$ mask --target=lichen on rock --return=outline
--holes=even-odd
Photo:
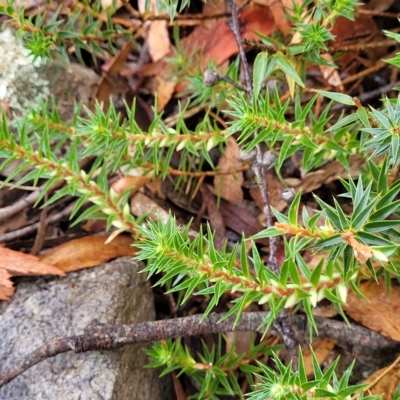
[[[6,109],[17,113],[25,111],[30,102],[36,103],[41,100],[49,97],[50,93],[49,86],[49,81],[43,78],[39,72],[44,62],[40,59],[35,59],[14,35],[11,30],[8,28],[0,32],[0,53],[2,56],[0,59],[0,105]]]
[[[89,107],[92,92],[98,81],[98,75],[92,70],[81,65],[56,56],[50,60],[45,60],[38,58],[34,58],[15,35],[11,29],[7,28],[0,32],[0,77],[0,107],[7,112],[7,116],[11,118],[14,114],[21,117],[30,104],[38,104],[42,101],[54,97],[61,119],[67,121],[73,118],[75,102],[80,102]]]

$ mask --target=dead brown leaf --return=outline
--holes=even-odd
[[[156,179],[146,184],[146,188],[150,190],[150,192],[158,198],[164,200],[166,199],[166,197],[162,190],[162,180],[160,179]]]
[[[0,269],[0,300],[6,300],[6,301],[10,300],[13,294],[14,294],[15,288],[13,287],[13,283],[11,280],[12,275],[8,273],[5,269]]]
[[[171,44],[169,36],[168,27],[168,21],[164,20],[155,20],[148,23],[148,28],[146,36],[147,43],[150,55],[153,61],[156,62],[162,59],[171,52]],[[149,10],[156,15],[158,15],[157,8],[155,0],[150,0],[150,8],[146,9],[146,4],[149,1],[138,0],[138,6],[140,13],[144,14]]]
[[[200,59],[200,67],[204,70],[209,60],[219,66],[229,59],[233,55],[238,54],[238,49],[236,41],[230,29],[226,20],[215,22],[208,21],[196,27],[193,32],[181,40],[181,46],[187,54]],[[241,33],[243,38],[259,41],[258,33],[266,35],[270,35],[274,28],[275,23],[270,11],[267,7],[257,6],[246,10],[239,15],[241,26]],[[159,60],[158,62],[146,65],[128,75],[139,75],[143,77],[158,75],[170,70],[169,66],[165,61]],[[187,84],[186,82],[180,82],[175,87],[175,91],[179,92],[185,88]],[[215,7],[215,3],[211,3],[210,7]],[[210,12],[215,13],[215,10]]]
[[[324,78],[327,82],[330,85],[336,88],[337,90],[342,91],[344,90],[343,84],[338,71],[337,68],[329,66],[320,65],[319,68]],[[329,54],[322,54],[321,57],[325,59],[327,61],[331,63],[334,63],[331,55]]]
[[[397,387],[400,382],[400,365],[396,364],[398,365],[388,367],[377,371],[368,377],[368,379],[363,383],[370,384],[376,381],[369,389],[368,387],[367,393],[371,395],[382,395],[382,400],[391,400],[394,398],[393,395]]]
[[[221,21],[212,30],[207,33],[206,37],[200,38],[197,36],[198,41],[194,41],[198,48],[202,48],[201,43],[205,44],[204,53],[201,63],[203,70],[206,65],[208,59],[221,64],[230,57],[238,52],[237,43],[226,21]],[[268,8],[255,6],[253,9],[244,12],[239,15],[241,23],[242,37],[246,39],[253,39],[259,41],[259,37],[257,33],[268,35],[273,31],[274,21]]]
[[[91,97],[93,100],[91,106],[93,107],[95,99],[101,104],[102,104],[105,110],[108,110],[109,106],[110,97],[113,95],[119,94],[118,86],[111,80],[117,78],[119,73],[122,69],[125,64],[127,58],[133,48],[133,42],[128,40],[124,45],[119,53],[109,61],[107,70],[103,72],[96,87],[95,88]]]
[[[0,247],[0,258],[2,262],[0,269],[0,300],[10,300],[14,292],[13,284],[10,279],[13,276],[29,276],[52,275],[64,276],[65,274],[63,271],[38,259],[38,257],[9,249],[4,247]]]
[[[112,184],[111,187],[117,194],[121,193],[126,190],[131,190],[130,194],[132,196],[142,187],[146,184],[151,181],[151,177],[141,176],[126,176],[119,179]]]
[[[226,12],[228,11],[228,5],[226,1],[224,0],[214,0],[211,2],[205,2],[202,9],[202,15],[205,16],[210,16]],[[208,19],[207,18],[201,23],[209,29],[213,29],[213,27],[219,22],[217,21],[219,20],[210,18]],[[236,6],[240,7],[241,6],[238,1]]]
[[[146,38],[149,51],[151,57],[154,63],[162,59],[171,52],[171,44],[169,36],[168,27],[168,21],[164,20],[155,20],[148,22],[148,28]],[[138,8],[140,13],[144,14],[150,10],[154,15],[158,15],[157,3],[156,0],[138,0]]]
[[[124,256],[133,256],[136,250],[132,245],[133,241],[131,236],[125,235],[120,235],[115,238],[109,243],[104,244],[109,235],[95,235],[81,238],[67,242],[48,251],[40,256],[40,260],[47,263],[55,266],[66,272],[76,271],[84,268],[96,266],[104,263],[111,259]]]
[[[171,48],[171,44],[169,38],[168,25],[167,21],[156,21],[151,22],[148,32],[147,37],[147,41],[149,48],[149,52],[152,59],[155,62],[164,58],[169,53]]]
[[[180,381],[177,377],[175,373],[173,371],[172,376],[173,382],[176,398],[178,400],[186,400],[187,398],[184,390],[182,385]]]
[[[220,210],[225,222],[227,227],[233,231],[241,235],[244,234],[246,238],[252,236],[261,231],[263,227],[254,215],[247,211],[243,204],[237,205],[222,200],[221,203]],[[256,240],[256,242],[261,244],[265,246],[269,246],[269,242],[267,238],[266,238]]]
[[[380,333],[385,336],[400,342],[400,287],[392,285],[390,296],[387,295],[384,281],[379,279],[379,286],[375,281],[365,282],[361,283],[360,288],[361,291],[369,300],[358,299],[354,293],[350,291],[347,298],[347,305],[343,308],[348,315],[352,318],[368,328]]]
[[[207,25],[203,24],[199,26],[189,35],[181,41],[181,45],[185,50],[187,54],[192,54],[196,57],[200,57],[200,65],[202,70],[204,70],[208,61],[209,60],[219,66],[232,56],[238,53],[237,43],[226,20],[219,21],[214,25]],[[259,41],[259,37],[257,33],[268,35],[272,33],[274,26],[274,21],[270,11],[267,7],[259,6],[253,8],[240,13],[239,17],[241,24],[241,33],[243,38]],[[181,91],[187,84],[183,82],[176,85],[176,92]]]
[[[143,215],[148,213],[150,217],[156,220],[159,218],[165,223],[169,220],[169,213],[163,209],[153,200],[151,198],[140,192],[137,192],[131,199],[130,205],[131,211],[133,215],[138,216]]]
[[[381,37],[382,39],[382,33],[371,16],[363,14],[357,14],[353,22],[344,17],[340,17],[336,20],[331,32],[331,34],[336,38],[332,42],[332,46],[343,46],[355,44],[362,45],[363,42],[375,40]],[[376,61],[387,54],[387,49],[383,48],[383,52],[381,49],[364,50],[370,60]],[[353,51],[346,51],[337,63],[342,66],[348,65],[354,58],[357,52]]]
[[[171,47],[170,37],[168,29],[168,21],[164,20],[155,20],[153,21],[148,21],[148,28],[146,34],[146,39],[150,56],[154,63],[161,61],[167,56],[171,54]],[[156,75],[156,84],[157,84],[155,92],[157,99],[157,111],[161,112],[170,100],[175,90],[176,82],[171,68],[167,67],[160,70]],[[147,0],[138,0],[138,6],[139,10],[142,14],[146,12],[146,6]],[[156,15],[158,15],[156,0],[150,0],[149,9]]]
[[[86,222],[81,226],[84,231],[90,233],[94,233],[98,232],[105,231],[107,226],[107,221],[103,220],[89,220]]]
[[[242,171],[234,174],[217,175],[214,179],[214,194],[234,204],[242,203],[243,197],[242,185],[244,181],[243,173]],[[225,150],[225,154],[220,157],[217,167],[221,172],[238,169],[243,166],[240,156],[240,148],[233,137],[229,137],[227,146]]]
[[[150,26],[148,32],[147,38],[147,42],[149,47],[149,52],[152,59],[155,62],[164,58],[169,53],[171,48],[171,44],[169,38],[168,25],[167,21],[153,21]]]
[[[174,78],[169,70],[163,70],[160,74],[156,76],[157,87],[156,91],[157,103],[157,111],[159,112],[163,111],[165,107],[168,103],[172,97],[175,91],[176,83],[176,78]]]
[[[278,29],[286,36],[289,34],[290,26],[291,25],[289,19],[286,17],[283,2],[280,0],[256,0],[255,3],[268,7],[273,17],[275,23]]]
[[[0,247],[0,258],[2,262],[1,268],[6,270],[13,276],[32,276],[49,275],[47,274],[64,276],[65,274],[63,271],[54,266],[49,264],[35,256],[12,250],[4,247]]]

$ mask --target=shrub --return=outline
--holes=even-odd
[[[234,315],[237,323],[249,303],[268,304],[270,310],[262,325],[265,332],[284,323],[288,310],[304,310],[313,330],[318,330],[313,311],[319,300],[328,299],[346,321],[342,308],[349,290],[361,295],[359,284],[362,274],[369,274],[373,280],[382,275],[386,281],[399,276],[399,212],[400,208],[398,171],[400,163],[400,99],[384,99],[382,109],[366,108],[346,94],[314,90],[315,96],[303,103],[305,65],[333,66],[323,55],[332,36],[331,28],[338,17],[353,18],[356,2],[352,0],[327,1],[323,2],[305,2],[292,8],[290,18],[300,40],[291,46],[278,39],[262,37],[254,63],[252,77],[247,76],[244,84],[238,82],[239,61],[232,63],[226,76],[220,76],[216,66],[209,63],[205,74],[191,62],[195,61],[178,43],[176,56],[170,60],[178,76],[186,76],[192,104],[210,107],[231,120],[228,129],[217,127],[207,115],[193,130],[188,127],[183,113],[173,129],[157,114],[146,133],[135,122],[135,104],[126,107],[126,118],[122,121],[112,102],[106,111],[99,104],[82,116],[79,109],[72,123],[63,122],[51,103],[34,104],[18,122],[17,134],[10,131],[4,111],[0,131],[0,155],[5,159],[2,168],[13,160],[20,160],[20,166],[6,179],[18,185],[30,182],[48,181],[37,203],[43,200],[48,189],[63,178],[67,184],[45,201],[48,205],[68,195],[79,197],[72,215],[77,223],[89,218],[106,219],[108,228],[131,232],[140,250],[137,258],[146,262],[145,271],[171,292],[177,292],[181,304],[194,294],[206,296],[208,304],[204,317],[211,313],[226,292],[236,292],[236,298],[224,318]],[[254,171],[262,192],[267,228],[252,237],[244,238],[232,248],[216,248],[211,227],[192,238],[188,225],[181,227],[172,215],[166,223],[131,216],[128,191],[118,195],[110,188],[109,177],[117,171],[141,168],[148,176],[166,178],[171,172],[171,158],[179,151],[180,186],[187,181],[195,162],[201,172],[206,164],[219,173],[208,152],[215,147],[224,148],[229,136],[234,136],[240,144],[243,156]],[[243,396],[235,374],[240,371],[251,386],[250,399],[297,399],[320,398],[348,399],[363,386],[349,386],[352,365],[339,379],[335,374],[336,361],[324,373],[313,356],[314,380],[307,380],[302,352],[292,347],[293,362],[286,367],[274,353],[276,348],[263,341],[246,354],[238,355],[233,349],[225,351],[221,337],[219,345],[211,350],[205,345],[198,361],[180,341],[156,342],[149,353],[153,359],[152,366],[165,366],[164,374],[176,370],[190,375],[200,388],[195,398],[215,399],[225,395]],[[95,55],[103,52],[100,42],[107,43],[110,51],[115,51],[118,37],[132,38],[132,32],[112,22],[115,7],[103,10],[100,2],[78,3],[67,12],[61,5],[51,18],[39,12],[29,18],[12,3],[0,7],[0,13],[7,17],[7,23],[17,27],[19,35],[35,58],[44,59],[55,51],[67,57],[66,46],[73,45],[78,58],[82,59],[82,51]],[[335,197],[331,205],[314,195],[319,208],[313,215],[300,205],[301,193],[287,199],[290,205],[286,214],[271,208],[268,202],[265,175],[265,168],[280,170],[287,157],[301,153],[301,170],[307,172],[335,159],[349,169],[350,157],[357,155],[363,158],[366,166],[357,179],[341,180],[347,197],[351,200],[353,208],[351,215],[345,213]],[[309,267],[303,257],[304,250],[326,254],[314,269]],[[255,242],[263,237],[270,240],[269,262],[265,263]],[[177,2],[159,4],[173,19],[190,1],[185,0],[178,11]],[[265,83],[285,81],[292,97],[283,103],[278,88]],[[323,112],[316,118],[313,106],[320,95],[329,100]],[[284,242],[285,256],[282,266],[277,264],[276,237]],[[79,160],[92,156],[94,160],[89,171],[80,170]],[[333,119],[332,107],[338,103],[347,106],[339,118]],[[271,355],[275,363],[274,369],[257,360],[262,355]],[[54,151],[64,145],[66,153],[61,160]],[[265,148],[276,156],[264,162]],[[290,332],[284,335],[286,345],[290,346]],[[79,213],[86,201],[93,205]],[[400,35],[388,33],[391,38],[399,41]],[[397,55],[390,63],[400,66]],[[373,399],[359,392],[358,398]],[[249,71],[242,56],[243,69]]]

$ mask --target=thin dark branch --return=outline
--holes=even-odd
[[[268,188],[266,178],[265,169],[263,163],[263,154],[259,144],[256,148],[256,157],[253,163],[252,168],[256,176],[260,190],[263,206],[263,211],[266,218],[267,227],[273,227],[273,221],[272,214],[268,194]],[[235,0],[229,0],[229,3],[232,15],[230,27],[235,37],[238,46],[246,82],[246,90],[251,100],[252,97],[252,80],[248,63],[243,45],[243,41],[240,34],[240,29],[237,9]],[[279,273],[279,267],[277,261],[277,251],[276,238],[272,237],[270,240],[270,246],[269,267],[274,273]],[[257,136],[257,131],[254,136]]]
[[[271,53],[269,54],[274,54],[279,51],[285,54],[287,54],[288,50],[288,48],[282,45],[274,47],[274,46],[261,43],[260,43],[253,39],[246,39],[244,38],[240,41],[244,44],[252,48],[253,49],[261,51]]]
[[[25,208],[35,203],[37,199],[38,199],[40,195],[40,191],[32,191],[27,197],[23,197],[14,202],[12,205],[4,207],[0,209],[0,222],[1,222],[14,215],[20,212]],[[56,182],[57,188],[61,187],[62,181]]]
[[[252,167],[258,182],[263,206],[263,211],[266,219],[267,227],[273,227],[273,222],[272,213],[269,200],[268,191],[268,186],[266,178],[265,168],[263,162],[263,152],[259,143],[256,147],[256,156],[253,162]],[[252,102],[252,79],[250,74],[250,70],[243,45],[243,41],[240,34],[240,28],[237,10],[235,0],[229,0],[230,10],[231,8],[232,18],[230,26],[236,40],[243,68],[246,84],[246,90]],[[278,319],[274,323],[274,327],[279,333],[289,353],[293,360],[293,368],[297,370],[298,356],[297,352],[298,344],[294,337],[292,329],[286,318],[288,312],[284,309],[280,314]],[[277,254],[277,241],[276,237],[269,238],[270,250],[268,266],[273,272],[279,275],[279,268]],[[255,132],[253,137],[257,138],[258,132]]]
[[[232,80],[230,77],[226,76],[220,76],[219,78],[224,81],[230,84],[238,89],[243,91],[247,93],[247,88],[246,88]]]
[[[96,350],[109,350],[129,344],[146,342],[165,339],[206,334],[239,331],[253,331],[264,332],[260,326],[262,322],[267,316],[268,312],[250,312],[242,314],[237,324],[234,324],[235,315],[219,323],[224,314],[211,314],[202,321],[203,315],[198,315],[167,320],[147,322],[131,325],[122,325],[102,324],[97,321],[93,321],[83,334],[54,340],[47,343],[0,373],[0,388],[35,365],[53,356],[71,351],[78,353]],[[320,318],[316,318],[319,333],[315,336],[330,338],[353,345],[359,345],[367,347],[372,350],[399,347],[400,343],[387,338],[377,333],[360,326],[349,326],[342,322]],[[308,336],[310,327],[305,316],[297,315],[286,318],[292,327],[297,339],[302,340]],[[277,334],[276,330],[271,330],[271,334]]]
[[[329,54],[341,52],[346,52],[355,51],[359,52],[364,50],[385,47],[393,46],[398,44],[398,41],[391,39],[387,39],[365,43],[360,43],[349,45],[334,46],[330,46],[325,49],[320,49],[320,54]],[[276,46],[260,43],[252,39],[242,39],[242,43],[253,49],[274,54],[278,52],[278,51],[286,55],[288,55],[290,51],[290,47],[287,47],[278,43]]]
[[[36,222],[38,223],[31,224],[17,230],[8,232],[0,236],[0,243],[5,243],[19,238],[27,235],[31,233],[36,231],[40,226],[40,222]],[[59,212],[46,218],[46,225],[53,224],[57,222],[63,218],[70,216],[75,206],[76,202],[73,202],[65,208]]]
[[[273,227],[274,225],[269,199],[265,168],[263,164],[263,155],[259,146],[256,146],[256,158],[252,165],[252,169],[254,172],[257,179],[263,206],[263,212],[266,219],[266,223],[267,227]],[[269,238],[269,259],[268,266],[275,274],[279,275],[279,267],[277,257],[277,240],[275,236]]]
[[[240,56],[245,78],[246,87],[246,91],[251,99],[252,97],[252,79],[250,74],[250,70],[245,51],[242,42],[240,32],[240,28],[237,9],[236,5],[235,0],[229,0],[229,5],[231,10],[232,18],[231,22],[230,27],[234,35],[239,51]]]

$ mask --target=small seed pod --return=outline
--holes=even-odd
[[[213,70],[209,69],[206,69],[203,74],[203,81],[205,86],[210,87],[214,86],[220,79],[220,78],[217,72]]]
[[[281,192],[280,194],[280,198],[288,204],[292,202],[295,197],[295,192],[293,188],[284,188]]]
[[[263,154],[263,165],[266,167],[270,167],[277,158],[277,156],[273,151],[269,150]]]
[[[257,154],[257,153],[256,149],[253,149],[249,152],[245,152],[242,148],[240,151],[240,158],[244,161],[251,161],[255,159]]]

